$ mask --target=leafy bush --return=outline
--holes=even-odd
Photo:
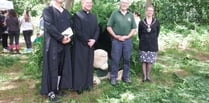
[[[28,62],[29,60],[29,62],[25,64],[24,74],[32,77],[33,78],[40,79],[42,73],[40,72],[42,72],[43,58],[43,45],[44,39],[43,41],[43,37],[42,35],[40,42],[39,42],[35,44],[33,49],[35,50],[30,54],[29,55]]]
[[[94,0],[94,6],[93,4],[92,12],[96,14],[98,18],[99,25],[101,26],[102,31],[105,31],[106,27],[106,25],[111,14],[114,10],[118,8],[117,4],[115,3],[117,2],[109,2],[109,0]],[[106,9],[103,8],[108,8],[108,10]]]
[[[179,24],[183,25],[186,23],[190,23],[190,22],[194,23],[207,24],[209,19],[208,20],[209,15],[208,6],[208,1],[194,0],[185,0],[181,1],[167,0],[153,0],[153,3],[156,8],[156,15],[160,20],[163,23],[175,23],[175,22]],[[190,26],[188,25],[186,24],[186,26]]]

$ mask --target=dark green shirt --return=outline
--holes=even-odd
[[[122,14],[120,10],[115,10],[111,15],[107,24],[107,26],[113,27],[112,28],[115,34],[118,35],[128,35],[130,33],[131,29],[136,29],[136,25],[135,20],[132,13],[128,11],[125,15]]]

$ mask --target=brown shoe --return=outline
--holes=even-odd
[[[21,54],[18,49],[16,49],[16,53],[19,54]]]
[[[10,49],[10,54],[13,54],[14,53],[13,49]]]

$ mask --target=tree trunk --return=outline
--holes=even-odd
[[[64,8],[68,9],[73,7],[74,0],[65,0],[65,4]]]
[[[146,7],[152,5],[152,0],[146,0]]]

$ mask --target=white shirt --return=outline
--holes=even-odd
[[[137,27],[135,35],[136,34],[138,33],[138,26],[140,21],[141,21],[139,17],[135,17],[135,22]]]
[[[19,18],[21,19],[20,20],[21,28],[20,26],[21,30],[22,31],[33,30],[33,26],[31,20],[28,21],[30,22],[26,22],[23,16]]]

